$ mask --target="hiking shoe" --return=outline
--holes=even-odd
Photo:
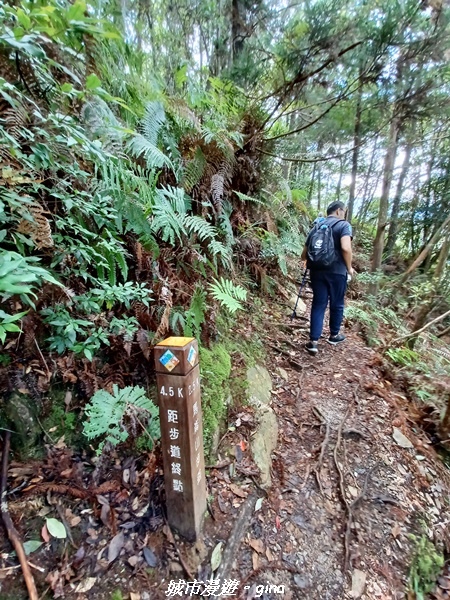
[[[313,341],[309,341],[305,346],[305,348],[309,354],[313,355],[317,354],[318,350],[318,346],[317,342]]]
[[[345,341],[346,340],[346,336],[342,334],[336,334],[338,335],[330,336],[327,340],[329,344],[334,345],[336,345]]]

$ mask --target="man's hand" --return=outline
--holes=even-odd
[[[348,269],[348,274],[352,277],[354,277],[356,275],[356,271],[352,268],[354,267],[350,267],[349,271]]]

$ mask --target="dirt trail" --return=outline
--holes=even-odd
[[[272,405],[279,422],[279,444],[273,455],[272,487],[265,493],[258,486],[258,476],[248,450],[255,424],[251,408],[247,407],[232,419],[237,428],[227,434],[220,447],[220,465],[207,471],[212,517],[207,516],[203,539],[193,546],[169,535],[155,505],[148,508],[148,499],[157,498],[162,480],[143,488],[150,465],[132,467],[136,473],[137,488],[101,494],[101,503],[109,502],[116,519],[115,531],[92,502],[54,495],[46,501],[58,501],[58,514],[74,524],[74,548],[67,554],[54,542],[33,554],[33,563],[42,569],[40,586],[48,592],[43,598],[53,598],[50,586],[68,600],[157,600],[168,597],[169,581],[211,579],[211,553],[219,542],[232,553],[229,568],[221,570],[221,578],[240,583],[240,591],[215,597],[275,600],[279,598],[316,600],[361,598],[367,600],[396,600],[405,597],[407,576],[415,545],[409,534],[420,538],[425,532],[449,548],[450,528],[449,504],[450,476],[427,437],[415,426],[406,397],[381,374],[378,357],[355,333],[347,332],[347,342],[335,348],[321,341],[319,356],[311,357],[302,349],[307,332],[297,326],[287,335],[290,321],[268,310],[264,316],[266,343],[282,348],[283,353],[270,349],[267,365],[273,380]],[[0,598],[20,600],[24,597],[20,572],[8,570],[12,561],[5,553],[0,567]],[[43,496],[30,501],[23,498],[11,501],[11,508],[26,534],[25,520],[38,510],[44,516],[48,510]],[[104,558],[120,525],[123,536],[120,557],[110,564]],[[433,597],[437,600],[449,599],[450,572],[446,570]],[[174,597],[202,597],[185,589]],[[236,522],[235,533],[235,545],[229,537]],[[5,552],[7,543],[0,543],[0,549]],[[249,335],[249,329],[236,333]],[[121,595],[111,596],[118,589]]]
[[[290,336],[290,342],[298,343],[299,352],[291,351],[292,357],[304,367],[299,372],[290,368],[287,354],[275,356],[270,370],[274,380],[273,407],[279,419],[280,437],[273,465],[274,484],[260,514],[254,517],[246,540],[241,543],[235,575],[242,578],[253,568],[263,567],[251,579],[252,583],[286,585],[283,598],[334,599],[361,597],[367,599],[399,599],[405,597],[406,576],[414,546],[409,534],[420,537],[426,532],[432,532],[435,539],[449,542],[450,529],[448,497],[450,475],[437,456],[430,443],[408,419],[408,399],[380,374],[377,355],[356,335],[350,332],[345,343],[337,347],[321,342],[319,356],[311,357],[302,350],[306,333]],[[254,539],[262,539],[262,551],[256,556]],[[442,587],[449,587],[450,578],[441,578]],[[435,598],[449,598],[442,588]],[[411,447],[403,448],[393,438],[394,431],[400,444]],[[282,571],[286,565],[291,571]],[[276,598],[276,594],[265,597]]]

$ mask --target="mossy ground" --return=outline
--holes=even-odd
[[[246,393],[247,389],[246,374],[248,369],[264,359],[264,349],[262,343],[254,336],[243,337],[241,330],[249,325],[238,321],[235,317],[222,313],[217,320],[218,335],[217,340],[209,349],[200,347],[200,363],[202,382],[202,403],[205,453],[209,454],[211,450],[213,437],[218,428],[223,426],[228,409],[237,411],[246,401]]]

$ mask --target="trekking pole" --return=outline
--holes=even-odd
[[[306,282],[307,272],[308,274],[308,270],[306,267],[303,277],[300,287],[295,305],[293,312],[291,316],[291,321],[297,316],[296,313],[297,305]]]

